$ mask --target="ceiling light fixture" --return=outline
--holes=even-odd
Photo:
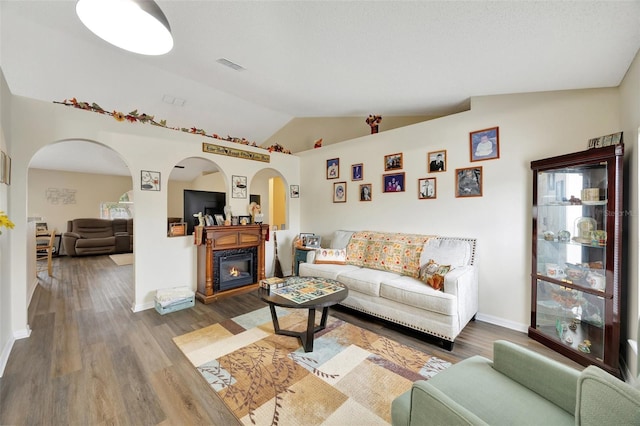
[[[174,45],[169,24],[164,14],[157,4],[151,0],[78,0],[76,7],[76,12],[79,18],[85,26],[100,38],[118,47],[134,53],[149,55],[161,55],[170,51]]]

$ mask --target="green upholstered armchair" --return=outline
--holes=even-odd
[[[494,346],[494,361],[478,356],[471,357],[456,364],[427,381],[422,380],[414,383],[412,389],[395,399],[392,404],[392,424],[396,426],[413,425],[578,425],[640,425],[640,391],[595,366],[588,367],[581,372],[537,353],[506,341],[495,341]]]

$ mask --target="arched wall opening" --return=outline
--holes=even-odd
[[[114,207],[121,204],[123,194],[132,194],[133,178],[128,166],[121,155],[110,147],[95,141],[82,139],[54,141],[39,149],[31,158],[27,171],[26,199],[27,203],[27,224],[35,229],[35,223],[45,223],[49,231],[54,231],[61,236],[56,242],[58,255],[67,255],[62,243],[62,234],[67,231],[67,221],[79,218],[109,218],[113,215],[119,215],[123,212]],[[27,261],[27,276],[35,277],[35,242],[29,242],[29,253],[34,253],[33,258]],[[31,294],[38,281],[26,284],[30,287],[27,294]],[[127,210],[133,215],[134,208]]]

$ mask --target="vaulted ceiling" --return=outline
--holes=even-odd
[[[82,101],[95,102],[107,110],[144,112],[166,120],[169,126],[202,128],[207,132],[246,138],[261,144],[294,117],[318,117],[426,115],[442,115],[467,108],[471,96],[618,86],[640,46],[640,2],[636,1],[296,1],[215,1],[157,0],[171,26],[175,42],[174,50],[163,56],[141,56],[118,49],[95,37],[76,17],[74,0],[40,1],[0,1],[0,64],[12,94],[47,101],[60,101],[74,97]],[[245,68],[239,72],[217,62],[223,58]]]

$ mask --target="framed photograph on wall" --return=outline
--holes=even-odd
[[[404,171],[399,173],[392,173],[383,175],[383,193],[392,192],[405,192],[405,175]]]
[[[496,127],[470,132],[470,162],[489,160],[492,159],[499,159],[499,128]]]
[[[360,201],[371,201],[372,199],[372,184],[368,183],[369,184],[362,184],[359,186],[360,196]]]
[[[160,191],[160,172],[152,171],[141,170],[141,190],[154,191]]]
[[[238,176],[232,175],[232,198],[247,198],[247,176]]]
[[[333,158],[335,159],[330,159],[326,161],[326,178],[329,179],[334,179],[339,178],[339,158]]]
[[[363,180],[363,166],[362,162],[357,164],[353,164],[351,167],[351,180],[354,181],[358,181]]]
[[[347,193],[346,182],[336,182],[333,186],[333,202],[335,203],[339,203],[346,202],[347,197]]]
[[[456,197],[477,197],[483,195],[483,174],[482,167],[472,167],[468,168],[464,168],[456,169]]]
[[[290,185],[290,197],[293,198],[299,198],[299,185]]]
[[[427,154],[428,168],[428,172],[431,173],[438,172],[442,172],[446,171],[446,150],[442,150],[440,151],[430,152]]]
[[[436,178],[419,178],[418,181],[418,199],[436,199]]]
[[[395,170],[399,170],[403,168],[403,153],[395,153],[397,154],[384,155],[384,170],[386,171]]]

